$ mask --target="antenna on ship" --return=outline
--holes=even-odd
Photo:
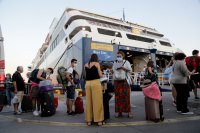
[[[123,21],[125,21],[125,12],[123,7]]]

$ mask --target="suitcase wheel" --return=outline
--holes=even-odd
[[[153,121],[156,123],[157,123],[161,120],[159,119],[154,119]]]

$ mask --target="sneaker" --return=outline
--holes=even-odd
[[[177,110],[177,113],[181,113],[182,112]]]
[[[193,115],[195,113],[191,112],[185,112],[187,113],[182,113],[180,114],[187,115]]]
[[[39,112],[35,110],[33,113],[34,116],[39,116]]]
[[[73,115],[77,114],[73,111],[71,112],[69,112],[68,115]]]
[[[14,111],[14,115],[20,115],[23,114],[19,111]]]

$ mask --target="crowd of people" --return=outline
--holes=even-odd
[[[189,114],[193,114],[193,112],[190,112],[187,106],[187,103],[189,95],[189,87],[194,91],[195,99],[198,100],[197,89],[200,85],[200,59],[198,50],[193,50],[192,55],[188,57],[183,53],[175,53],[173,59],[171,60],[164,73],[169,78],[169,82],[172,88],[173,104],[177,108],[177,112],[185,115]],[[90,60],[84,66],[85,92],[86,90],[86,104],[85,119],[88,126],[89,126],[94,122],[100,126],[105,124],[102,86],[100,79],[105,76],[102,71],[98,58],[97,54],[92,54]],[[122,51],[117,52],[116,60],[114,63],[111,71],[113,76],[113,80],[115,99],[115,117],[122,117],[123,113],[127,113],[128,119],[133,117],[131,109],[130,96],[131,90],[130,85],[132,84],[131,75],[132,69],[129,61],[125,60],[125,56]],[[25,88],[25,84],[24,80],[21,75],[23,72],[23,66],[18,66],[16,71],[12,77],[10,73],[6,74],[6,89],[7,103],[9,107],[13,103],[15,115],[19,115],[22,113],[19,109],[23,96]],[[52,81],[50,76],[55,71],[50,67],[46,69],[39,69],[32,72],[27,75],[29,79],[29,83],[31,84],[31,95],[33,111],[33,116],[38,116],[41,109],[40,106],[40,91],[39,85],[40,81],[48,80]],[[78,63],[77,59],[72,59],[70,67],[66,70],[66,79],[68,82],[66,88],[67,92],[66,95],[66,99],[67,115],[75,115],[73,108],[75,97],[75,89],[76,81],[72,79],[76,73],[75,68]],[[149,61],[146,66],[147,66],[146,70],[145,78],[149,79],[153,82],[157,82],[156,68],[153,61]],[[36,75],[36,79],[31,78],[32,75]],[[193,83],[192,88],[189,81]]]

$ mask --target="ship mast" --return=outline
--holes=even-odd
[[[125,21],[125,11],[123,7],[123,21]]]

